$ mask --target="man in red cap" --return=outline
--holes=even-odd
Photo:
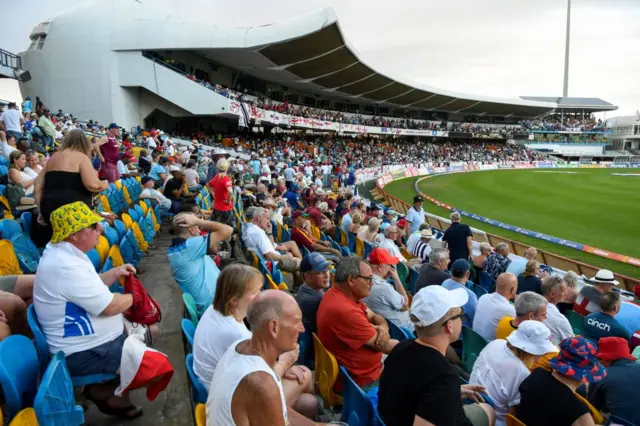
[[[395,267],[400,261],[397,257],[393,256],[385,249],[377,248],[369,254],[369,261],[373,273],[372,278],[372,285],[369,296],[363,299],[363,302],[374,312],[390,321],[399,327],[407,328],[413,331],[413,325],[410,319],[408,310],[409,300]],[[390,277],[393,282],[393,287],[389,285],[387,281]]]
[[[627,421],[631,424],[640,425],[640,407],[637,402],[637,398],[633,396],[637,390],[637,386],[640,381],[640,364],[636,362],[636,358],[631,355],[629,351],[628,341],[619,337],[604,337],[599,340],[598,358],[608,371],[605,378],[598,382],[591,384],[588,389],[588,399],[598,410],[610,413]]]

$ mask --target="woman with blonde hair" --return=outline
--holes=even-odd
[[[77,129],[70,131],[63,139],[59,151],[51,156],[36,179],[34,192],[36,203],[39,207],[40,213],[38,220],[41,223],[49,224],[49,215],[57,208],[70,203],[81,201],[90,206],[92,205],[92,197],[94,193],[98,193],[108,188],[109,184],[106,180],[100,180],[91,162],[91,157],[94,149],[90,141],[82,130]]]
[[[212,220],[221,223],[231,226],[234,226],[233,207],[233,187],[231,179],[228,175],[230,164],[227,159],[222,158],[217,161],[216,166],[217,173],[210,181],[208,185],[212,192],[214,199]]]
[[[378,218],[372,217],[368,220],[368,225],[360,227],[357,233],[357,238],[365,242],[368,242],[373,244],[377,242],[378,235],[381,222]]]
[[[538,276],[540,272],[540,264],[535,260],[529,260],[526,265],[524,270],[518,277],[518,286],[517,295],[525,291],[532,291],[538,294],[542,295],[541,284],[542,284],[541,280]]]
[[[264,279],[261,273],[251,266],[241,263],[234,263],[224,268],[218,277],[213,304],[204,313],[197,326],[194,338],[193,352],[194,360],[194,372],[205,388],[209,389],[217,364],[230,346],[239,339],[250,339],[252,335],[244,323],[249,305],[262,289],[264,284]],[[312,394],[313,384],[310,371],[306,367],[294,366],[299,354],[299,349],[281,355],[272,368],[281,379],[287,405],[304,414],[310,414],[310,407],[316,407],[315,398]]]
[[[359,211],[356,211],[352,216],[352,222],[349,226],[349,232],[354,233],[352,234],[357,234],[364,220],[364,214]]]

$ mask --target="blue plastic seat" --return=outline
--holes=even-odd
[[[104,226],[103,225],[104,230],[104,234],[107,239],[108,242],[110,247],[117,244],[120,239],[118,231],[114,228],[108,225]]]
[[[52,358],[40,383],[34,402],[34,408],[39,425],[80,425],[84,423],[84,412],[82,407],[75,404],[75,398],[72,381],[67,368],[63,352],[57,352]]]
[[[13,235],[22,233],[22,228],[19,222],[12,219],[4,219],[0,221],[0,238],[10,240]]]
[[[188,352],[186,353],[191,353],[193,345],[195,333],[195,327],[193,323],[190,319],[183,318],[181,321],[181,326],[184,338],[185,338],[188,344],[187,346]]]
[[[123,259],[125,263],[131,264],[135,266],[138,261],[135,256],[135,250],[131,244],[128,238],[126,236],[121,239],[119,246],[120,251]]]
[[[40,252],[30,238],[22,232],[13,234],[10,239],[19,262],[20,268],[25,274],[35,274],[41,255]]]
[[[38,357],[32,341],[23,335],[12,335],[0,342],[0,384],[4,398],[6,409],[5,415],[8,419],[12,419],[17,413],[25,407],[32,405],[36,392],[39,373]]]
[[[136,239],[134,234],[133,229],[130,229],[126,232],[125,237],[128,241],[133,249],[134,255],[135,260],[136,258],[136,263],[141,260],[144,255]]]
[[[183,302],[185,309],[184,313],[184,317],[189,320],[193,323],[194,327],[197,327],[199,321],[199,317],[197,313],[197,306],[195,301],[192,295],[188,293],[183,293],[182,296]]]
[[[200,382],[193,369],[193,354],[189,352],[186,356],[185,362],[191,388],[192,398],[195,403],[206,403],[208,395],[208,392],[205,388]]]
[[[352,252],[351,251],[348,247],[342,246],[340,246],[341,255],[344,256],[350,256]]]
[[[389,334],[391,338],[399,341],[403,341],[407,339],[414,339],[415,337],[411,330],[399,327],[392,322],[387,319],[387,323],[389,328]]]
[[[478,299],[482,296],[489,293],[488,292],[485,288],[476,284],[473,284],[472,286],[472,290],[476,295]]]
[[[299,348],[299,357],[297,363],[306,366],[312,370],[314,369],[315,362],[314,361],[315,356],[314,352],[313,341],[312,335],[310,331],[306,331],[300,335],[298,340]]]
[[[371,243],[365,241],[364,244],[364,258],[367,259],[372,251],[373,251],[374,247]]]
[[[291,240],[291,234],[289,230],[285,229],[283,229],[282,232],[282,242],[286,242]]]
[[[483,271],[480,272],[479,285],[483,288],[488,292],[492,292],[494,284],[493,280],[490,275]]]
[[[135,209],[129,208],[128,211],[128,213],[131,217],[133,221],[138,222],[140,221],[140,216],[138,213]]]
[[[367,426],[373,423],[374,416],[374,408],[372,403],[368,397],[358,385],[353,380],[349,375],[347,371],[343,366],[339,367],[343,380],[343,405],[341,421],[346,423],[350,426]]]
[[[350,232],[347,232],[348,238],[348,247],[349,249],[352,253],[356,251],[356,238],[354,234]]]
[[[118,234],[118,239],[122,239],[125,235],[127,231],[126,227],[123,221],[118,219],[114,221],[114,227]]]
[[[28,236],[32,235],[31,234],[32,226],[32,213],[30,212],[23,212],[20,218],[21,223],[23,232]]]
[[[100,256],[97,250],[95,248],[90,251],[86,253],[88,257],[92,263],[97,273],[101,270],[101,261]]]

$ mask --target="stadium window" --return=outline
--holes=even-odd
[[[382,115],[390,113],[389,112],[389,108],[385,107],[380,107],[376,110],[378,111],[378,115]]]
[[[37,38],[36,40],[33,40],[30,45],[28,49],[29,50],[34,50],[35,47],[37,42]]]
[[[39,38],[39,39],[37,47],[37,50],[41,50],[43,48],[46,37],[46,35],[44,35]]]
[[[349,105],[349,111],[358,112],[359,108],[358,104],[352,103],[350,104]]]

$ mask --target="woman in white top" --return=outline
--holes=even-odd
[[[40,172],[41,172],[43,168],[38,162],[38,157],[35,151],[30,150],[26,152],[26,162],[27,164],[23,171],[32,178],[35,179]]]
[[[193,349],[194,363],[194,371],[203,385],[208,391],[217,365],[233,342],[242,339],[250,339],[252,335],[243,322],[250,304],[263,288],[264,278],[258,270],[245,264],[235,263],[224,268],[218,278],[213,305],[206,310],[199,322],[195,333]],[[315,408],[312,414],[305,407],[316,407],[310,370],[305,367],[294,365],[299,355],[299,349],[280,355],[277,363],[272,367],[277,376],[281,379],[287,405],[304,415],[315,415]]]
[[[372,244],[376,243],[379,232],[380,224],[381,226],[381,221],[377,218],[371,217],[368,222],[368,226],[363,226],[359,229],[357,234],[357,238],[365,242],[368,242]]]
[[[17,150],[10,153],[10,166],[8,172],[8,178],[9,182],[24,189],[25,195],[29,196],[33,194],[34,190],[35,178],[23,171],[26,165],[26,155],[21,151]]]
[[[505,340],[499,339],[490,342],[481,352],[473,367],[469,383],[484,386],[489,397],[493,400],[496,417],[496,426],[505,426],[505,418],[511,409],[520,403],[519,387],[522,382],[530,373],[529,368],[545,354],[557,350],[550,341],[551,334],[548,328],[540,321],[528,320],[521,323],[517,329]]]
[[[200,179],[197,171],[195,166],[195,162],[191,161],[187,163],[187,167],[184,172],[185,176],[185,181],[189,190],[195,189],[199,189]]]

